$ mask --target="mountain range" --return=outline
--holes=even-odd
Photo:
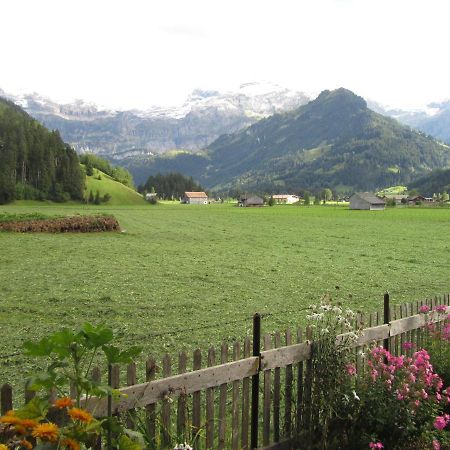
[[[168,150],[181,149],[195,152],[205,148],[221,135],[236,132],[274,113],[292,110],[310,100],[306,94],[286,89],[271,83],[248,83],[240,86],[237,91],[221,93],[217,91],[195,89],[181,107],[164,108],[155,106],[145,111],[136,110],[120,111],[109,110],[80,100],[70,104],[60,104],[37,94],[30,94],[19,96],[11,95],[0,90],[0,95],[13,101],[50,129],[58,129],[63,139],[80,153],[91,152],[113,159],[118,159],[163,153]]]
[[[290,112],[274,115],[236,133],[222,136],[212,143],[205,152],[196,154],[174,153],[128,162],[128,169],[133,173],[137,181],[141,183],[143,173],[152,174],[159,172],[178,171],[189,174],[209,188],[218,191],[232,189],[266,191],[295,191],[328,187],[344,192],[356,190],[368,190],[391,185],[404,184],[436,168],[448,167],[450,159],[450,148],[423,134],[369,109],[364,99],[345,89],[341,88],[333,91],[324,91],[314,100]]]
[[[238,92],[194,91],[180,108],[153,107],[145,111],[113,111],[80,101],[62,105],[34,94],[14,98],[15,102],[21,105],[33,116],[51,128],[60,130],[63,138],[74,146],[79,152],[95,152],[128,168],[132,173],[137,183],[143,184],[149,175],[177,171],[192,176],[207,188],[217,190],[239,189],[265,191],[275,191],[315,189],[329,186],[346,193],[356,189],[372,189],[409,182],[437,168],[446,168],[449,164],[449,147],[427,135],[432,123],[437,131],[439,120],[450,115],[450,101],[431,105],[427,112],[412,112],[388,109],[372,101],[369,109],[365,100],[345,89],[323,92],[314,100],[308,102],[306,94],[295,92],[270,84],[251,83],[241,86]],[[398,120],[417,127],[423,126],[424,132],[415,131],[409,126],[401,125]]]

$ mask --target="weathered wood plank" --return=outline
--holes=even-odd
[[[127,367],[127,386],[132,386],[136,384],[137,384],[136,364],[133,362],[134,363],[130,363]],[[127,416],[126,421],[128,428],[133,429],[135,428],[136,422],[136,413],[135,409],[130,409]]]
[[[398,319],[390,323],[390,336],[400,335],[406,331],[415,328],[419,328],[425,326],[425,315],[421,314],[422,315],[417,315],[409,317]]]
[[[193,437],[192,443],[195,448],[199,445],[196,445],[199,439],[199,435],[201,427],[201,391],[199,390],[193,393],[192,425]],[[201,351],[199,349],[195,349],[193,356],[193,370],[197,371],[201,369],[202,357]]]
[[[267,446],[270,442],[270,420],[271,400],[272,402],[271,393],[271,370],[266,369],[264,373],[264,378],[263,415],[263,445]],[[271,348],[271,334],[265,334],[264,339],[264,347],[265,351],[270,350]]]
[[[186,434],[187,416],[186,412],[187,406],[187,395],[183,392],[181,392],[178,398],[177,407],[177,437],[178,442],[184,442],[188,440]],[[178,374],[184,374],[187,369],[187,356],[185,352],[180,352],[178,358]]]
[[[219,402],[218,432],[218,449],[223,450],[226,446],[226,410],[227,388],[227,382],[230,380],[226,380],[220,387]],[[228,358],[228,347],[227,343],[223,343],[221,347],[221,361],[222,365],[227,364]],[[255,357],[256,365],[259,359]],[[258,370],[258,367],[255,368]]]
[[[235,379],[232,384],[232,450],[239,450],[239,393],[240,381]],[[240,346],[239,342],[235,342],[233,346],[233,360],[237,362],[240,358]]]
[[[296,444],[294,439],[288,439],[281,442],[275,443],[264,447],[260,447],[256,450],[291,450],[299,448]]]
[[[156,440],[156,404],[149,404],[140,406],[145,406],[146,414],[146,420],[147,434],[148,432],[150,442],[155,446]],[[157,368],[155,359],[153,357],[149,357],[146,362],[146,381],[151,382],[155,377]]]
[[[280,409],[281,387],[281,377],[280,368],[278,367],[274,369],[274,379],[273,402],[273,438],[274,442],[280,442]],[[281,337],[280,332],[275,332],[275,348],[277,349],[281,347]]]
[[[11,385],[7,384],[5,384],[1,387],[0,392],[0,411],[3,416],[7,411],[14,409],[13,408],[13,394]]]
[[[248,450],[249,431],[250,409],[250,378],[244,378],[242,388],[242,415],[241,438],[241,448],[244,450]],[[250,357],[251,353],[251,344],[250,339],[251,338],[247,337],[244,342],[244,359]]]
[[[303,379],[303,369],[304,363],[301,361],[296,364],[297,370],[297,376],[296,407],[296,418],[295,420],[297,433],[299,434],[301,429],[302,420],[303,400],[303,390],[304,386]],[[302,343],[303,339],[303,334],[302,329],[297,329],[297,343]]]
[[[264,371],[273,369],[277,367],[284,367],[291,364],[295,364],[301,361],[304,361],[310,358],[311,350],[310,342],[302,342],[304,343],[281,347],[278,349],[266,350],[261,353],[261,369]]]
[[[293,381],[293,368],[291,364],[286,366],[285,383],[285,397],[284,426],[284,430],[283,435],[286,437],[291,437],[292,429],[292,403]],[[285,340],[286,346],[292,346],[292,332],[288,329],[285,333]]]
[[[258,357],[250,357],[236,362],[232,362],[209,368],[202,369],[198,371],[174,376],[167,378],[120,389],[120,391],[123,395],[113,403],[113,408],[115,412],[121,412],[132,408],[145,406],[163,400],[167,395],[178,396],[182,391],[186,394],[196,392],[254,375],[258,372]],[[94,411],[95,417],[101,417],[106,415],[106,400],[93,398],[89,400],[87,407],[89,411]]]
[[[163,397],[163,401],[161,411],[161,425],[160,429],[161,441],[165,447],[166,446],[169,445],[171,440],[171,422],[170,418],[171,414],[171,407],[172,399],[170,398],[170,394],[169,392]],[[171,358],[169,354],[165,354],[162,360],[163,376],[165,378],[169,378],[172,374],[172,363]]]
[[[213,448],[214,444],[214,388],[208,388],[206,391],[206,448],[208,449]],[[209,368],[215,366],[216,361],[215,350],[214,346],[209,348],[208,354],[208,358],[207,362]]]

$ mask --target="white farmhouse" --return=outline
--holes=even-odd
[[[297,202],[301,199],[296,195],[290,194],[279,194],[275,195],[272,195],[272,197],[278,205],[279,204],[292,204]]]

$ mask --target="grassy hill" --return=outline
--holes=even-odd
[[[108,175],[94,168],[94,176],[86,176],[86,188],[85,193],[87,198],[91,190],[95,197],[97,191],[99,191],[100,199],[106,194],[111,195],[111,199],[106,203],[109,205],[138,205],[147,204],[147,202],[143,199],[141,195],[132,189],[114,180]]]

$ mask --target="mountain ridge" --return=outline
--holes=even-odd
[[[195,162],[192,156],[182,155],[169,158],[154,158],[146,167],[154,173],[159,170],[183,171],[183,167],[191,169],[187,172],[207,187],[217,190],[224,190],[238,187],[245,190],[299,190],[332,187],[341,191],[364,190],[405,183],[435,168],[448,166],[450,155],[449,148],[410,128],[370,110],[365,100],[346,89],[342,88],[332,91],[323,91],[316,99],[293,111],[274,115],[234,134],[223,135],[211,144],[204,155],[197,155]]]

